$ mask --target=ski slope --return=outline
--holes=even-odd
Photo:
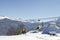
[[[36,33],[32,33],[28,32],[29,33],[19,35],[11,36],[0,36],[0,40],[60,40],[60,36],[52,36],[45,34],[41,34],[40,32]]]

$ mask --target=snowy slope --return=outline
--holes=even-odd
[[[24,21],[24,19],[21,23],[21,19],[19,22],[19,20],[15,20],[9,19],[10,18],[3,16],[5,17],[1,17],[0,15],[0,40],[60,40],[60,25],[59,21],[60,23],[60,18],[56,19],[58,20],[50,21],[51,20],[47,21],[42,22],[44,21],[41,22],[35,21],[29,21],[31,22],[27,21]],[[6,36],[8,34],[11,35],[9,34],[13,35],[10,33],[12,32],[13,33],[17,32],[18,31],[23,28],[24,27],[25,27],[27,31],[30,31],[25,34],[15,35],[13,36]],[[42,28],[37,31],[39,32],[33,33],[35,32],[30,30],[35,30],[38,25],[42,25]],[[52,32],[56,32],[56,35],[55,36],[49,35],[47,34]],[[11,30],[11,32],[10,31],[8,30]],[[45,34],[42,34],[43,33]],[[2,35],[3,35],[3,36],[2,37]],[[14,32],[14,31],[15,31],[15,32]],[[5,35],[5,36],[4,36],[4,35]]]
[[[8,18],[10,17],[4,16],[0,16],[0,19]]]
[[[13,36],[0,36],[0,40],[60,40],[60,36],[52,36],[44,34],[39,33],[41,32],[36,33],[32,33],[28,32],[29,33],[19,35]]]
[[[28,28],[26,28],[28,31],[33,30],[37,29],[35,28],[41,23],[37,22],[32,23],[30,22],[23,22],[23,24]]]
[[[0,35],[15,35],[19,30],[23,29],[24,25],[21,21],[12,20],[5,17],[0,17]],[[2,20],[2,18],[3,18],[3,19]]]
[[[43,25],[42,29],[43,33],[47,34],[51,32],[60,33],[60,26],[59,28],[60,24],[60,18],[56,18],[58,19],[55,21],[44,22]]]

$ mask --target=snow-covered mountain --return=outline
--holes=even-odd
[[[46,20],[43,21],[39,20],[41,21],[35,20],[31,21],[27,20],[29,21],[25,20],[22,20],[18,19],[20,20],[12,19],[8,18],[10,17],[0,16],[0,40],[28,40],[26,39],[31,40],[60,40],[60,17],[57,18],[57,20],[52,20],[46,21],[48,20],[44,21]],[[21,29],[25,29],[27,33],[25,34],[18,33],[21,35],[17,35],[18,31],[23,30]],[[36,31],[36,27],[39,25],[41,25],[43,27],[41,28],[37,30]],[[4,36],[5,35],[16,35],[14,36]],[[52,33],[54,35],[56,36],[52,36],[51,35]],[[50,35],[48,35],[49,33]],[[2,34],[3,36],[1,36]],[[55,35],[55,34],[56,34],[57,35]]]
[[[18,21],[20,20],[15,20],[14,18],[14,20],[9,18],[9,17],[4,16],[0,16],[0,35],[11,35],[15,34],[20,30],[25,29],[26,31],[27,32],[32,30],[36,30],[37,26],[40,25],[43,27],[39,29],[39,32],[43,32],[41,33],[46,34],[53,32],[58,33],[60,33],[60,18],[59,16],[56,20],[52,20],[46,21],[48,20],[44,21],[40,20],[41,19],[37,20],[39,19],[35,20],[35,19],[31,21],[32,20],[25,20],[21,21],[23,20]],[[41,22],[40,23],[40,21],[41,21]]]
[[[56,19],[55,18],[54,19],[52,19],[51,20],[49,19],[49,20],[44,20],[43,22],[42,20],[39,21],[38,20],[36,21],[36,20],[33,20],[33,21],[30,20],[30,21],[28,21],[24,23],[28,29],[28,30],[33,30],[36,29],[36,28],[38,25],[42,25],[42,28],[41,29],[39,29],[39,31],[42,31],[43,34],[48,34],[48,33],[57,33],[57,34],[60,34],[60,17],[58,17]],[[41,22],[40,22],[41,21]]]
[[[0,35],[16,35],[16,34],[18,31],[23,29],[24,28],[24,24],[20,21],[18,21],[6,18],[7,17],[0,17]],[[1,19],[2,18],[4,19]]]
[[[60,17],[58,18],[56,19],[58,20],[53,21],[43,22],[42,24],[42,28],[39,30],[41,30],[43,34],[45,34],[54,33],[52,32],[60,34]]]
[[[8,18],[10,17],[4,16],[0,16],[0,19]]]

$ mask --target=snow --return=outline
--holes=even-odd
[[[17,21],[5,18],[3,19],[1,19],[0,22],[0,35],[6,35],[12,32],[14,31],[18,32],[17,31],[22,29],[24,26],[22,22],[21,21]],[[10,29],[10,32],[9,31]]]
[[[0,40],[60,40],[60,36],[52,36],[45,34],[41,34],[41,32],[36,33],[32,33],[28,32],[29,33],[19,35],[11,36],[0,36]]]
[[[26,28],[28,31],[36,29],[36,27],[41,23],[33,22],[35,23],[27,22],[23,22],[23,24],[28,28]]]
[[[60,23],[57,22],[60,22],[60,18],[58,18],[58,19],[53,21],[51,20],[45,20],[43,21],[44,20],[40,21],[42,22],[34,20],[32,21],[27,20],[29,21],[27,21],[23,19],[19,20],[15,20],[9,19],[9,17],[4,16],[0,16],[0,40],[60,40]],[[24,28],[25,27],[27,31],[30,31],[25,34],[16,35],[12,36],[11,34],[11,36],[7,36],[7,32],[8,33],[10,32],[8,31],[11,27],[15,28],[13,29],[18,31],[21,29],[22,29],[22,24]],[[35,30],[38,25],[42,25],[42,28],[37,31]],[[56,35],[54,36],[52,35],[48,35],[48,33],[53,33],[51,34],[56,33]],[[17,29],[18,29],[19,30],[17,30]],[[13,30],[12,31],[13,33]],[[32,30],[34,31],[31,31]],[[45,34],[42,34],[43,33]]]
[[[0,19],[8,18],[10,17],[4,16],[0,16]]]

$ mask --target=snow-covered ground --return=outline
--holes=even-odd
[[[41,34],[41,32],[36,33],[32,33],[28,32],[29,33],[19,35],[11,36],[0,36],[0,40],[60,40],[60,36],[52,36],[45,34]]]

